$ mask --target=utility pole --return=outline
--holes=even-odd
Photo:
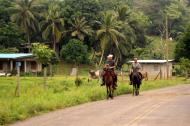
[[[15,92],[15,96],[20,96],[20,72],[21,62],[16,62],[17,74],[17,82]]]
[[[168,43],[169,39],[168,26],[168,17],[166,13],[165,19],[165,23],[166,27],[165,25],[166,31],[165,29],[166,33],[166,63],[167,61],[166,65],[166,69],[167,79],[169,79],[169,50]]]

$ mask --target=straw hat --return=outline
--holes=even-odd
[[[110,54],[106,57],[111,58],[113,58],[113,56],[114,55]]]

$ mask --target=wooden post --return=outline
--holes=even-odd
[[[123,69],[121,67],[121,72],[122,82],[124,80],[123,73]]]
[[[20,64],[21,66],[20,62],[18,62],[16,63],[17,71],[17,83],[15,92],[15,96],[20,96]]]
[[[162,75],[161,64],[160,65],[160,81],[162,79]]]
[[[13,60],[11,60],[10,63],[10,69],[12,73],[13,70]]]
[[[26,74],[27,70],[27,64],[25,59],[24,61],[24,71]]]
[[[47,86],[47,66],[45,66],[44,69],[44,88],[48,87]]]
[[[165,23],[166,27],[166,59],[167,63],[166,68],[167,79],[169,79],[169,60],[168,62],[169,58],[169,47],[168,42],[169,44],[168,39],[169,39],[168,26],[168,17],[166,13],[166,17],[165,21],[166,25]]]

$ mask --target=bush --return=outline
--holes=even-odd
[[[76,78],[75,80],[75,84],[78,88],[82,83],[82,80],[80,78]]]
[[[65,61],[69,63],[74,63],[81,64],[79,63],[85,64],[89,62],[88,55],[88,53],[87,46],[82,44],[84,43],[79,40],[75,39],[71,39],[66,45],[62,47],[60,54],[61,56],[64,60]]]
[[[183,76],[186,75],[186,77],[188,73],[189,75],[190,67],[190,60],[186,58],[181,58],[180,61],[179,66],[180,64],[180,69]]]

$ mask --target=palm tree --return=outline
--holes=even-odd
[[[17,0],[13,3],[13,7],[9,8],[12,13],[13,13],[11,17],[11,19],[12,21],[17,23],[21,28],[23,30],[27,37],[27,39],[29,46],[30,46],[30,36],[32,32],[32,31],[36,31],[38,27],[38,23],[36,18],[38,14],[35,10],[35,9],[38,5],[34,2],[36,2],[36,0]],[[29,48],[29,53],[30,51],[30,47]]]
[[[118,20],[124,21],[125,22],[130,13],[130,9],[129,6],[125,5],[125,6],[118,7],[117,11],[118,15]]]
[[[82,18],[78,18],[80,17],[76,18],[75,18],[73,22],[71,23],[72,27],[71,29],[72,33],[70,34],[74,37],[77,37],[79,40],[84,41],[85,36],[90,35],[92,35],[92,31],[93,32],[91,28],[87,23],[87,22],[84,17]]]
[[[45,20],[41,22],[42,28],[43,30],[44,28],[43,34],[42,32],[42,36],[45,40],[46,39],[50,37],[53,41],[53,43],[52,43],[54,51],[58,52],[56,50],[56,42],[57,44],[60,40],[62,36],[62,32],[64,24],[64,20],[61,16],[60,9],[59,5],[55,3],[52,3],[49,7],[48,12],[44,14]]]
[[[118,30],[121,29],[121,21],[120,23],[117,19],[117,15],[113,12],[108,11],[103,14],[103,18],[101,22],[100,23],[101,27],[100,28],[97,32],[97,37],[100,41],[101,51],[102,49],[102,54],[99,64],[100,66],[104,55],[105,50],[107,46],[114,44],[114,45],[119,52],[120,52],[119,44],[120,44],[118,40],[119,39],[125,39],[125,36]],[[111,48],[113,48],[112,46]]]

